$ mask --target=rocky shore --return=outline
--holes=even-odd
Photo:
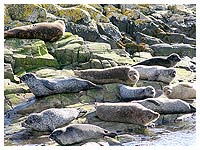
[[[20,77],[25,74],[31,72],[42,78],[52,78],[57,79],[69,77],[76,77],[73,70],[96,69],[103,69],[117,66],[126,65],[130,66],[147,59],[157,56],[167,56],[173,53],[177,53],[181,57],[181,61],[175,66],[176,73],[176,77],[170,84],[185,82],[195,83],[196,79],[196,5],[189,5],[127,4],[93,4],[89,5],[77,4],[6,4],[4,8],[4,31],[20,26],[29,25],[42,22],[51,22],[62,19],[65,23],[65,33],[60,39],[54,42],[48,42],[38,39],[28,39],[10,38],[4,39],[4,117],[4,145],[59,145],[48,138],[50,133],[46,132],[38,132],[26,129],[20,125],[30,113],[42,111],[49,108],[80,108],[87,110],[87,114],[74,120],[69,124],[80,123],[87,123],[99,126],[108,130],[119,133],[118,137],[114,139],[107,138],[90,141],[93,145],[118,145],[134,141],[137,146],[137,139],[138,135],[148,135],[152,139],[156,139],[159,134],[158,127],[164,129],[163,125],[167,126],[173,124],[176,128],[181,130],[182,124],[186,124],[193,132],[195,129],[195,121],[188,123],[178,118],[184,114],[167,114],[161,115],[155,123],[156,127],[145,127],[133,124],[111,122],[103,121],[96,116],[95,103],[100,101],[101,103],[108,102],[115,103],[120,102],[118,83],[103,84],[101,89],[93,89],[76,93],[63,93],[39,98],[35,98],[26,84],[20,82]],[[164,86],[169,85],[163,82],[143,80],[139,79],[135,87],[150,86],[155,87],[158,98],[166,98],[162,91]],[[195,106],[196,98],[188,102]],[[195,114],[189,114],[191,119]],[[86,144],[82,142],[80,145]]]

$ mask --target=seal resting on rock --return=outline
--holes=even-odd
[[[195,99],[196,97],[196,90],[192,84],[191,83],[184,82],[180,83],[166,86],[163,88],[163,91],[166,96],[167,97],[171,99],[179,99],[186,100]]]
[[[23,127],[30,128],[39,131],[52,131],[57,128],[69,123],[78,117],[79,117],[85,113],[87,112],[81,109],[71,108],[59,108],[61,109],[55,108],[51,108],[38,113],[34,113],[30,114],[22,124]]]
[[[81,78],[92,81],[93,82],[99,84],[117,83],[128,84],[136,84],[139,79],[139,75],[138,71],[133,68],[129,66],[116,66],[118,67],[114,67],[103,69],[94,69],[80,70],[76,70],[74,71],[75,75],[76,75]]]
[[[84,90],[93,89],[99,89],[103,88],[89,81],[82,79],[78,78],[74,78],[56,79],[45,79],[36,77],[35,75],[31,73],[28,73],[19,78],[21,81],[26,83],[30,89],[31,92],[36,96],[46,96],[61,93],[68,93],[79,92]]]
[[[141,105],[137,103],[96,103],[96,113],[98,117],[102,120],[107,121],[119,122],[126,123],[130,123],[146,126],[157,120],[159,118],[159,114],[158,113],[153,111],[153,110],[148,109]]]
[[[143,87],[132,87],[120,84],[119,87],[120,98],[124,101],[126,102],[134,100],[140,100],[148,98],[152,98],[155,97],[156,91],[155,93],[155,89],[151,86]]]
[[[168,57],[154,57],[143,61],[133,65],[133,66],[140,65],[155,66],[163,66],[167,68],[172,67],[174,67],[177,63],[181,61],[181,59],[179,55],[175,53],[170,54]]]
[[[138,71],[140,75],[140,79],[154,81],[160,81],[168,84],[169,83],[175,78],[176,74],[176,70],[173,68],[168,68],[160,66],[153,66],[137,65],[139,66],[134,66],[134,68]]]
[[[62,145],[70,145],[74,144],[79,143],[86,140],[93,139],[103,138],[105,136],[114,137],[118,134],[110,132],[109,131],[95,125],[89,124],[71,124],[65,127],[61,128],[59,128],[54,130],[49,137],[50,138],[54,140],[59,144]]]
[[[4,37],[5,39],[9,38],[13,38],[30,39],[40,39],[44,41],[48,41],[52,42],[56,41],[60,38],[61,38],[64,33],[65,33],[65,25],[64,21],[60,20],[57,20],[57,21],[49,23],[47,22],[38,23],[30,25],[23,26],[17,27],[14,28],[7,31],[4,31]]]
[[[137,101],[132,101],[132,103],[137,103],[142,105],[147,108],[159,113],[160,114],[177,114],[192,113],[196,112],[196,108],[194,107],[188,103],[182,100],[178,99],[159,98],[148,98],[148,99]]]

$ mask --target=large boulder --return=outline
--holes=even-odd
[[[53,56],[49,54],[45,44],[44,41],[36,39],[19,39],[14,38],[14,39],[6,39],[4,43],[6,48],[13,53],[12,57],[14,61],[13,65],[13,69],[14,73],[22,72],[30,69],[34,69],[38,67],[43,67],[47,66],[52,67],[59,67],[57,61]]]
[[[192,45],[186,44],[153,44],[155,45],[151,45],[150,47],[153,51],[153,55],[156,56],[162,55],[165,56],[170,55],[172,53],[176,53],[180,55],[181,57],[186,56],[188,56],[192,58],[192,57],[196,56],[196,48],[191,46]]]
[[[11,19],[13,20],[17,20],[30,22],[34,23],[37,22],[41,22],[46,21],[46,18],[47,14],[46,10],[38,5],[34,4],[6,4],[5,6]]]

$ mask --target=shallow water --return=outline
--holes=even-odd
[[[193,114],[184,115],[187,117],[182,119],[184,120],[175,123],[167,124],[159,126],[156,126],[156,127],[152,129],[152,132],[156,135],[152,136],[148,136],[140,135],[135,137],[136,139],[135,141],[127,143],[125,143],[122,145],[129,146],[194,146],[196,141],[196,116]]]

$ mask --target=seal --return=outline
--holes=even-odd
[[[168,84],[175,78],[176,74],[176,70],[173,68],[168,68],[161,66],[153,66],[137,65],[139,66],[134,66],[134,68],[138,71],[140,75],[140,79],[154,81],[160,81]]]
[[[89,81],[82,79],[78,78],[74,78],[56,79],[45,79],[36,77],[35,75],[31,73],[28,73],[19,78],[21,81],[26,83],[30,89],[30,90],[34,95],[38,97],[42,96],[46,96],[61,93],[70,93],[79,92],[84,90],[93,89],[101,89],[103,88]]]
[[[71,124],[65,127],[56,129],[50,134],[49,138],[55,140],[58,144],[63,145],[70,145],[82,142],[86,140],[94,139],[103,138],[104,136],[115,137],[117,134],[104,129],[98,126],[90,124]]]
[[[160,114],[177,114],[192,113],[196,112],[196,108],[194,107],[190,104],[182,100],[178,99],[159,98],[148,98],[148,99],[137,101],[132,101],[132,103],[136,103],[140,104],[145,107],[159,113]]]
[[[177,99],[188,100],[195,99],[196,97],[196,90],[193,85],[193,84],[186,82],[181,82],[177,84],[174,84],[167,86],[164,87],[163,90],[165,96],[171,99]]]
[[[48,41],[51,42],[57,41],[58,39],[62,37],[62,36],[65,32],[65,25],[64,21],[60,20],[57,20],[57,21],[49,23],[47,22],[38,23],[30,25],[23,26],[17,27],[14,28],[6,31],[4,31],[4,37],[5,39],[9,38],[13,38],[30,39],[40,39],[44,41]]]
[[[38,113],[34,113],[30,114],[22,124],[23,127],[30,128],[34,130],[41,131],[52,131],[57,128],[69,123],[78,117],[79,117],[87,112],[81,109],[71,108],[59,108],[61,109],[55,108],[51,108]]]
[[[95,69],[79,70],[75,70],[74,73],[79,77],[84,79],[89,80],[97,84],[102,84],[115,83],[130,84],[128,85],[134,84],[132,85],[136,84],[139,79],[139,75],[138,71],[133,68],[129,66],[115,66],[117,67],[113,67],[104,69]]]
[[[148,98],[152,98],[155,97],[156,91],[155,93],[155,89],[151,86],[143,87],[132,87],[120,84],[119,87],[119,91],[121,100],[125,101],[126,102],[132,101],[135,100],[140,100]]]
[[[96,113],[98,117],[102,120],[107,121],[119,122],[126,123],[130,123],[146,126],[157,120],[159,118],[159,114],[158,113],[146,108],[143,106],[137,103],[126,103],[120,102],[122,103],[96,103]]]
[[[177,63],[181,61],[181,59],[179,55],[175,53],[170,54],[168,57],[154,57],[143,61],[133,65],[132,66],[140,65],[155,66],[163,66],[167,68],[172,67],[174,67]]]

